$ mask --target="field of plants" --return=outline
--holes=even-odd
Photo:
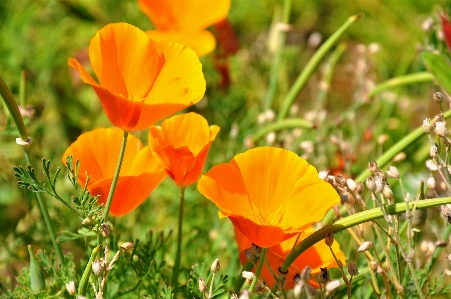
[[[449,1],[365,0],[0,0],[0,273],[0,298],[284,298],[450,298],[451,286],[451,134],[446,123],[451,114],[451,5]]]

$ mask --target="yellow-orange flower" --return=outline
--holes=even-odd
[[[123,137],[123,131],[119,129],[114,128],[107,129],[102,128],[82,134],[65,152],[62,159],[65,164],[67,155],[73,156],[73,161],[80,160],[79,183],[84,186],[87,178],[86,175],[90,176],[88,188],[92,195],[100,195],[99,203],[105,203],[110,189],[120,150]],[[130,212],[140,205],[159,184],[166,176],[165,171],[153,157],[148,147],[144,147],[141,141],[132,135],[128,135],[127,144],[118,181],[116,187],[110,210],[110,213],[115,216],[122,216]]]
[[[290,289],[294,288],[294,283],[293,279],[296,274],[301,272],[306,266],[310,266],[312,270],[311,274],[312,278],[309,283],[316,287],[320,287],[313,278],[320,273],[320,268],[325,267],[329,268],[338,266],[328,246],[323,241],[317,243],[309,248],[298,257],[288,269],[288,273],[286,278],[285,289]],[[268,248],[266,254],[266,258],[273,271],[277,275],[277,270],[283,263],[286,256],[290,253],[297,238],[297,235],[279,244]],[[240,259],[243,265],[246,263],[245,250],[251,247],[252,242],[243,235],[240,231],[235,228],[235,236],[238,246],[240,254]],[[272,288],[275,282],[274,278],[266,265],[264,265],[261,272],[262,277],[263,277],[268,285]],[[340,249],[338,242],[333,242],[332,248],[337,258],[345,265],[345,258],[344,254]],[[300,235],[297,245],[304,240],[309,234],[313,233],[314,229],[310,227]]]
[[[200,56],[206,55],[214,50],[216,43],[214,36],[208,31],[204,29],[209,26],[225,19],[230,8],[230,0],[143,0],[139,0],[140,7],[148,16],[152,21],[157,29],[145,32],[152,38],[159,41],[174,41],[185,45],[191,48]]]
[[[78,70],[83,81],[92,86],[98,96],[107,115],[113,125],[126,131],[141,130],[148,127],[156,122],[197,102],[203,97],[206,86],[202,71],[202,67],[196,54],[190,49],[180,44],[169,42],[157,42],[148,37],[145,33],[136,27],[126,23],[107,24],[90,41],[89,54],[93,70],[98,79],[99,83],[94,80],[77,60],[69,58],[68,62],[71,67]]]
[[[339,197],[332,186],[319,178],[316,169],[294,153],[284,149],[268,147],[259,147],[238,155],[229,163],[225,163],[214,166],[208,173],[202,176],[198,184],[198,190],[220,208],[219,217],[228,217],[237,229],[243,233],[251,242],[263,248],[274,246],[309,228],[313,223],[321,220],[326,212],[334,205],[339,202]]]
[[[154,156],[167,172],[168,176],[172,178],[179,187],[189,186],[198,180],[202,172],[210,146],[220,129],[219,127],[214,125],[209,126],[206,120],[201,115],[194,113],[189,113],[185,114],[177,115],[162,122],[161,127],[155,126],[150,127],[149,138],[149,146]]]

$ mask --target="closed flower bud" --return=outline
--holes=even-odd
[[[346,183],[347,187],[350,191],[355,192],[357,190],[357,186],[354,180],[350,179],[347,179]]]
[[[398,169],[394,166],[390,166],[389,170],[387,172],[388,176],[395,179],[399,179],[400,178],[400,174]]]
[[[325,288],[326,290],[326,294],[329,294],[334,291],[341,285],[341,281],[337,279],[335,280],[333,280],[327,283]]]
[[[442,121],[444,122],[436,122],[435,124],[435,128],[434,130],[437,135],[441,137],[445,137],[447,135],[446,122]]]
[[[93,223],[92,219],[89,217],[87,217],[83,219],[82,224],[83,225],[89,225]]]
[[[451,225],[451,204],[448,204],[440,206],[441,214],[442,217],[445,218]]]
[[[430,190],[434,190],[436,186],[436,183],[434,177],[429,177],[427,180],[427,185]]]
[[[211,268],[210,268],[213,273],[217,273],[220,269],[220,263],[218,258],[216,258],[213,263],[212,262]]]
[[[326,233],[325,242],[327,246],[331,247],[334,241],[334,238],[332,233],[328,233],[327,235]]]
[[[378,268],[378,264],[376,260],[371,260],[370,263],[370,267],[373,272],[377,272]]]
[[[38,293],[44,289],[45,287],[45,280],[42,271],[32,250],[31,245],[28,245],[28,250],[30,258],[30,269],[29,273],[30,277],[30,286],[33,293]]]
[[[270,122],[274,121],[275,117],[275,114],[273,110],[269,109],[264,112],[265,118],[266,120]]]
[[[380,177],[376,177],[375,180],[376,189],[376,193],[381,194],[383,192],[385,183],[384,182]]]
[[[358,182],[357,184],[357,188],[356,190],[358,194],[362,194],[363,190],[364,190],[364,186],[362,182]]]
[[[248,280],[253,280],[255,276],[253,272],[245,271],[242,272],[242,277],[243,277]]]
[[[435,92],[433,96],[434,103],[435,101],[437,104],[441,104],[443,102],[444,96],[441,92]]]
[[[205,293],[207,290],[207,284],[203,278],[199,278],[198,282],[198,286],[199,290],[201,293]]]
[[[133,262],[135,263],[139,261],[139,259],[138,255],[134,254],[136,255],[133,255]]]
[[[329,170],[322,170],[324,171],[319,171],[319,178],[325,181],[329,180],[328,179]]]
[[[430,153],[431,158],[435,158],[438,152],[438,146],[439,145],[435,144],[431,146]]]
[[[71,282],[66,283],[66,289],[69,295],[73,296],[76,292],[76,287],[74,281],[69,281]]]
[[[347,267],[348,269],[348,273],[352,276],[358,275],[359,274],[356,264],[353,262],[349,262]]]
[[[345,188],[347,183],[346,180],[343,175],[339,174],[338,174],[335,179],[336,182],[339,187],[344,188]]]
[[[384,187],[383,192],[384,197],[391,200],[395,197],[393,197],[393,192],[389,185],[387,183]]]
[[[120,247],[121,249],[126,250],[132,249],[134,248],[134,244],[131,242],[125,242],[121,244]]]
[[[434,160],[430,159],[429,158],[426,162],[426,166],[431,172],[439,170],[438,169],[437,165]]]
[[[432,127],[432,125],[429,118],[427,118],[423,120],[423,129],[425,133],[429,133]]]
[[[376,190],[376,186],[374,178],[371,176],[366,179],[366,185],[368,189],[372,192],[374,192]]]
[[[320,273],[318,279],[319,283],[325,284],[330,281],[330,274],[327,268],[325,266],[324,268],[320,268]]]
[[[245,255],[246,261],[254,263],[256,258],[255,256],[250,249],[247,249],[244,251]]]
[[[362,243],[358,249],[358,252],[363,252],[369,249],[373,244],[371,241],[366,241]]]
[[[103,268],[103,261],[98,259],[97,259],[93,261],[92,265],[92,269],[95,275],[97,275],[97,276],[102,272]]]
[[[252,244],[250,249],[253,255],[257,257],[260,257],[261,251],[262,253],[262,248],[254,244]]]
[[[398,154],[394,156],[393,161],[394,162],[400,162],[405,160],[406,158],[406,154],[405,152],[402,152],[398,153]]]
[[[374,173],[378,170],[378,166],[376,161],[373,161],[368,163],[368,167],[370,171],[370,172]]]

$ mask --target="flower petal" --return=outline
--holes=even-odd
[[[222,20],[226,17],[230,7],[230,0],[202,1],[198,1],[186,0],[182,1],[178,0],[140,0],[139,3],[141,8],[148,16],[159,30],[170,30],[189,31],[203,29]]]
[[[188,31],[172,31],[150,30],[145,33],[151,38],[157,41],[165,41],[176,42],[185,45],[194,51],[199,57],[206,55],[210,53],[215,49],[216,45],[216,41],[212,33],[206,30]]]

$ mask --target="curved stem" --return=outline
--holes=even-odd
[[[415,83],[429,82],[433,82],[435,78],[431,73],[427,72],[420,72],[401,76],[395,77],[387,80],[377,85],[368,93],[368,97],[372,97],[388,89],[399,87],[405,85],[409,85]]]
[[[89,277],[92,270],[92,264],[96,257],[99,252],[101,245],[99,245],[94,248],[92,252],[89,260],[86,266],[81,279],[78,290],[78,295],[85,296],[87,288],[87,286],[89,282]]]
[[[19,132],[20,137],[22,141],[26,142],[30,141],[29,140],[28,134],[21,115],[16,102],[12,93],[7,85],[0,76],[0,93],[3,98],[8,110],[12,117],[14,121]]]
[[[180,190],[180,198],[179,215],[178,222],[177,243],[177,249],[175,263],[173,273],[173,279],[174,297],[176,298],[177,289],[178,283],[178,279],[180,267],[181,255],[182,233],[183,216],[184,206],[185,187],[181,187]]]
[[[121,147],[117,165],[115,171],[110,189],[106,203],[105,208],[103,215],[103,222],[107,221],[109,212],[114,194],[116,186],[119,176],[123,159],[125,152],[128,134],[128,132],[124,131],[124,133]]]
[[[281,120],[285,118],[291,106],[299,93],[303,88],[306,84],[320,62],[326,54],[332,47],[341,36],[353,23],[359,19],[359,15],[354,15],[347,19],[347,21],[336,31],[329,38],[315,53],[304,68],[289,91],[288,95],[285,98],[280,111],[278,115],[277,120]]]
[[[287,257],[281,267],[281,271],[285,272],[298,256],[310,247],[318,242],[323,240],[328,233],[336,233],[353,226],[383,217],[383,214],[380,208],[369,209],[341,219],[332,224],[326,226],[312,234],[305,239],[298,245],[294,249]],[[435,206],[447,204],[451,203],[451,197],[444,198],[438,198],[425,200],[417,203],[417,209],[423,209]],[[406,203],[398,203],[398,204],[387,205],[387,213],[391,215],[400,214],[406,212]],[[409,202],[409,208],[412,209],[416,202]]]
[[[289,118],[283,120],[277,121],[266,126],[257,132],[253,137],[253,142],[257,141],[263,137],[268,133],[272,131],[278,131],[286,129],[299,128],[309,129],[313,129],[314,127],[312,123],[304,119],[298,118]]]
[[[254,263],[248,261],[243,267],[242,271],[241,271],[239,276],[236,279],[234,284],[233,289],[234,294],[239,294],[242,286],[245,280],[245,278],[240,274],[244,271],[251,271],[254,267]]]

